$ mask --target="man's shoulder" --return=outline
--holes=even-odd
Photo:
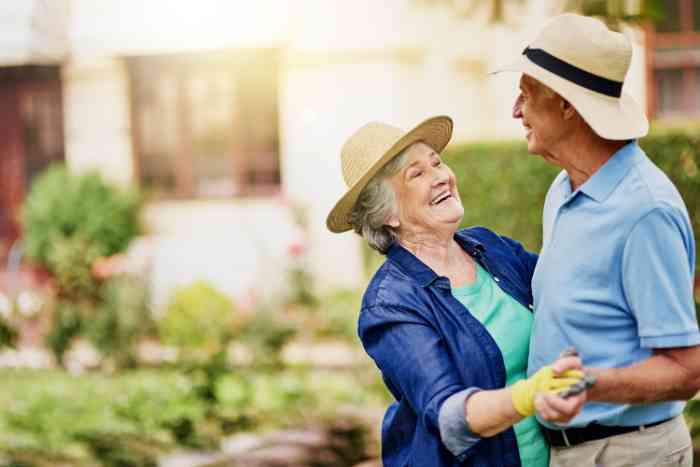
[[[636,213],[636,217],[641,218],[654,211],[660,210],[673,215],[687,216],[687,210],[684,202],[677,188],[667,175],[649,158],[646,157],[633,166],[625,180],[623,188],[617,199],[625,205],[627,209]]]

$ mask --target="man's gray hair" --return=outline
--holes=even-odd
[[[386,224],[389,217],[397,211],[395,195],[388,178],[399,172],[405,165],[407,161],[405,150],[393,158],[375,175],[361,192],[350,215],[350,222],[355,232],[364,237],[370,246],[385,255],[392,244],[396,242],[398,237],[396,230]]]

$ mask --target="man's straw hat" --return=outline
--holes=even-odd
[[[346,141],[341,150],[341,166],[343,179],[348,189],[329,214],[326,223],[329,230],[338,233],[350,230],[349,217],[360,193],[368,183],[391,159],[416,142],[423,142],[439,153],[444,149],[451,137],[453,126],[451,118],[444,116],[437,116],[424,121],[408,132],[387,124],[378,122],[369,123],[358,130]]]
[[[562,14],[551,19],[542,29],[534,41],[526,48],[518,61],[512,65],[496,71],[516,71],[524,73],[546,85],[570,102],[595,133],[605,139],[614,140],[636,139],[648,134],[649,124],[643,111],[631,96],[622,92],[622,86],[632,58],[632,46],[624,35],[610,30],[600,21],[592,18],[573,14]]]

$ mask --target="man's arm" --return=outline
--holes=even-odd
[[[679,209],[666,205],[659,205],[638,222],[628,237],[622,257],[622,285],[629,309],[636,320],[641,347],[651,349],[653,353],[649,358],[624,368],[590,369],[597,379],[595,386],[589,390],[589,400],[623,403],[641,403],[668,400],[683,400],[693,397],[700,389],[700,341],[693,297],[693,270],[695,259],[693,235],[688,219]]]
[[[596,383],[588,392],[588,400],[593,400],[617,403],[646,403],[671,400],[686,400],[695,396],[700,390],[700,346],[679,348],[655,349],[654,355],[643,361],[626,368],[604,369],[588,369],[597,379]]]

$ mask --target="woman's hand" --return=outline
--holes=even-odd
[[[560,358],[554,365],[549,365],[542,368],[530,377],[524,380],[518,381],[512,388],[512,403],[516,411],[523,417],[534,415],[536,408],[535,402],[540,394],[546,394],[555,395],[582,381],[584,374],[581,370],[581,361],[576,357]],[[553,407],[549,407],[549,402],[542,409],[552,409],[563,410],[562,404],[557,404]],[[564,398],[557,396],[563,402]],[[548,414],[552,410],[547,410]]]
[[[559,396],[555,393],[541,392],[536,395],[534,399],[534,403],[535,409],[544,421],[559,423],[567,423],[578,414],[586,401],[586,391],[565,399]],[[579,357],[573,356],[569,356],[558,359],[552,366],[553,373],[556,375],[561,375],[570,370],[582,371],[582,363]]]

